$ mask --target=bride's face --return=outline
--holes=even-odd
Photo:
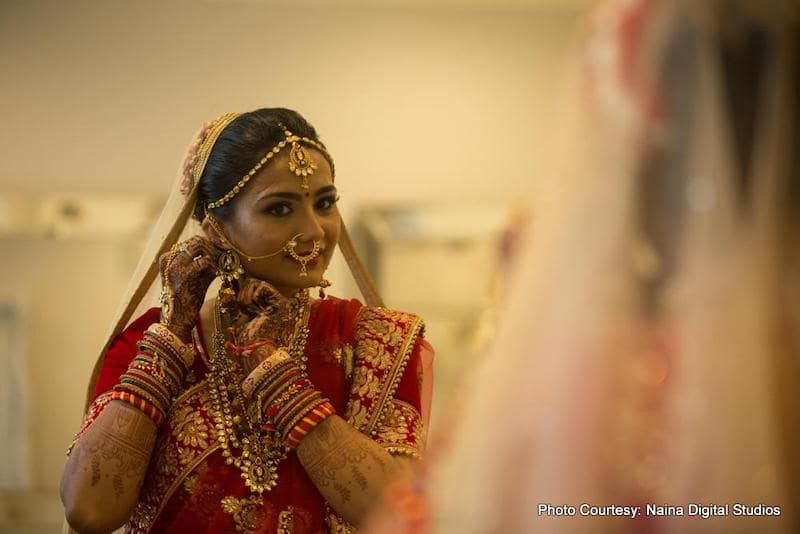
[[[294,294],[297,290],[318,285],[330,261],[339,237],[341,218],[336,204],[338,197],[328,162],[319,152],[311,148],[306,149],[318,167],[308,178],[309,190],[304,191],[301,179],[288,169],[289,151],[287,147],[256,175],[236,197],[231,217],[222,224],[229,240],[248,256],[262,256],[282,251],[269,258],[252,261],[242,258],[242,264],[248,275],[267,281],[287,296]],[[319,257],[306,264],[307,276],[301,276],[301,265],[286,252],[281,250],[293,237],[296,242],[295,252],[302,257],[314,248],[314,241],[319,242]]]

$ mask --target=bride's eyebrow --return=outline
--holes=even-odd
[[[337,191],[335,186],[333,185],[328,185],[320,188],[315,192],[314,196],[320,196],[327,193],[331,192],[335,192]]]
[[[274,197],[292,200],[302,200],[303,195],[293,192],[270,192],[269,190],[265,190],[256,197],[256,202],[266,199]],[[313,195],[317,197],[330,192],[336,192],[336,187],[333,185],[329,185],[319,188]]]
[[[256,202],[274,197],[283,198],[291,200],[298,200],[302,199],[302,195],[292,192],[270,192],[266,191],[259,194],[256,199]]]

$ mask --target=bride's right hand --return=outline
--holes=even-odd
[[[185,342],[191,342],[191,333],[209,286],[215,277],[217,251],[208,239],[195,235],[174,247],[159,258],[159,265],[164,292],[162,296],[162,323]]]

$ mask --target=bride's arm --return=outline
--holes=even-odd
[[[60,494],[70,526],[80,533],[111,532],[127,521],[136,505],[154,446],[157,430],[156,422],[164,419],[172,398],[176,397],[185,385],[183,380],[194,356],[191,346],[191,330],[196,322],[208,286],[215,276],[215,252],[210,242],[198,236],[194,236],[160,257],[160,270],[171,313],[162,308],[162,324],[152,324],[139,338],[138,350],[132,346],[123,351],[129,368],[114,388],[122,400],[112,400],[84,430],[75,444],[68,459],[60,486]]]
[[[356,525],[365,518],[367,512],[379,500],[386,485],[415,460],[391,455],[379,444],[357,430],[336,414],[327,418],[314,428],[302,441],[297,450],[298,457],[310,477],[323,496],[347,522]]]
[[[114,400],[102,411],[98,417],[85,431],[75,445],[68,459],[60,485],[60,495],[65,507],[67,520],[72,528],[81,533],[106,533],[121,527],[129,518],[136,504],[152,452],[156,434],[156,425],[145,413],[122,401]]]

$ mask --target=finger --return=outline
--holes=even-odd
[[[209,239],[203,236],[199,235],[195,235],[186,240],[192,243],[193,251],[197,254],[203,253],[209,255],[214,256],[215,248],[212,243]]]
[[[197,236],[192,236],[186,240],[175,245],[176,250],[192,259],[198,255],[202,250],[202,246],[201,242],[197,238]]]
[[[213,275],[216,271],[216,264],[210,257],[206,256],[200,256],[191,261],[191,269],[192,273],[196,275],[205,274]]]
[[[204,248],[202,240],[199,236],[191,236],[188,240],[184,242],[185,246],[184,248],[188,251],[193,258],[203,253]]]
[[[199,243],[200,248],[204,254],[205,254],[215,259],[218,254],[218,250],[211,241],[205,238],[202,238]]]

